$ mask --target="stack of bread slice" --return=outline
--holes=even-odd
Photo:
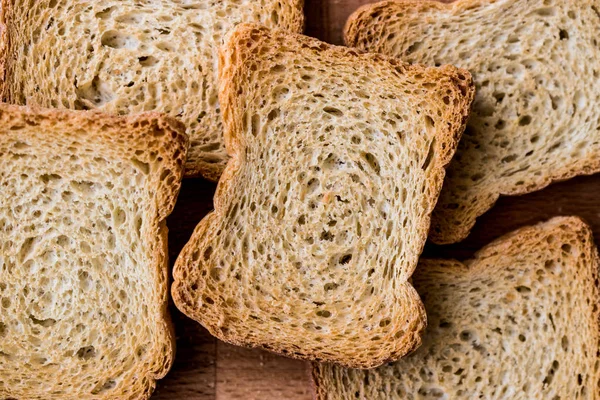
[[[600,171],[600,93],[594,84],[600,74],[600,7],[595,0],[460,0],[452,4],[410,0],[383,1],[360,8],[347,20],[345,48],[301,35],[303,0],[105,1],[3,0],[0,12],[0,139],[0,398],[37,399],[146,399],[174,361],[175,337],[168,312],[169,278],[166,217],[172,212],[184,175],[219,180],[212,211],[202,219],[174,264],[170,292],[176,307],[222,341],[312,361],[312,378],[317,399],[458,399],[463,398],[600,399],[600,329],[598,256],[591,230],[579,217],[557,217],[496,239],[468,261],[419,259],[428,238],[439,244],[464,240],[477,219],[501,196],[535,191],[557,180]]]

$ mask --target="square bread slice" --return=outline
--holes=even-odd
[[[596,83],[600,76],[600,3],[596,0],[459,0],[452,4],[424,1],[405,0],[380,2],[360,8],[348,20],[345,33],[347,45],[396,57],[405,61],[435,65],[448,63],[468,69],[474,76],[477,92],[468,126],[451,165],[437,206],[432,217],[431,240],[440,244],[458,242],[466,237],[479,216],[491,208],[500,195],[517,195],[539,190],[553,182],[600,171],[600,89]]]
[[[188,141],[181,122],[155,113],[122,118],[91,112],[37,109],[2,104],[0,111],[0,399],[147,399],[155,386],[155,380],[167,374],[173,360],[175,342],[168,310],[167,229],[165,219],[172,210],[180,187]]]
[[[5,102],[72,109],[97,109],[108,113],[121,115],[147,111],[163,112],[184,121],[191,143],[186,164],[186,176],[200,176],[217,181],[228,159],[224,145],[218,95],[217,75],[218,49],[226,32],[240,22],[256,22],[271,27],[301,32],[303,27],[303,0],[172,0],[150,1],[118,0],[87,1],[81,0],[2,0],[0,15],[0,60],[0,93]]]
[[[330,361],[353,367],[369,368],[399,357],[418,346],[427,319],[419,298],[409,282],[427,236],[430,215],[443,181],[445,165],[450,161],[467,119],[474,90],[469,72],[452,67],[434,68],[411,66],[387,57],[334,46],[303,36],[243,23],[231,33],[220,54],[220,98],[224,119],[226,145],[232,157],[219,183],[215,198],[215,210],[203,219],[175,263],[172,292],[177,308],[204,325],[216,337],[234,344],[262,348],[298,358]]]
[[[363,399],[375,400],[410,399],[521,399],[525,400],[576,399],[600,400],[600,329],[598,267],[598,253],[589,227],[576,217],[557,217],[547,222],[518,230],[490,244],[465,263],[448,260],[423,260],[415,272],[413,283],[425,302],[429,323],[420,349],[399,361],[368,371],[343,369],[335,366],[314,364],[313,374],[318,400]]]

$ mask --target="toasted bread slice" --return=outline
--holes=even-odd
[[[201,176],[217,181],[228,159],[223,142],[222,124],[218,99],[217,71],[218,49],[226,32],[240,22],[257,22],[272,27],[301,32],[303,25],[303,0],[207,0],[187,1],[173,0],[151,1],[117,0],[90,1],[72,0],[3,0],[0,15],[1,32],[0,58],[6,60],[0,70],[0,91],[4,100],[11,103],[75,109],[95,109],[119,115],[148,111],[163,112],[184,121],[191,143],[186,164],[186,176]]]
[[[165,220],[173,208],[180,185],[188,142],[181,123],[156,113],[123,118],[107,116],[100,113],[36,109],[0,104],[0,280],[0,398],[37,399],[148,399],[157,379],[164,376],[171,366],[174,352],[174,337],[168,312],[167,230]]]
[[[448,170],[448,176],[437,207],[433,213],[431,239],[440,244],[460,241],[466,237],[479,216],[491,208],[500,195],[514,195],[536,191],[555,181],[600,171],[600,108],[593,105],[600,103],[600,91],[595,83],[600,75],[600,5],[597,1],[515,0],[460,0],[452,4],[443,4],[433,1],[408,1],[386,1],[361,8],[349,18],[346,28],[346,40],[348,45],[397,57],[406,61],[436,65],[448,63],[468,69],[473,73],[477,88],[472,114],[456,155]]]
[[[535,226],[524,228],[497,240],[477,253],[473,259],[465,263],[447,260],[423,260],[414,276],[414,285],[425,303],[429,324],[420,349],[399,361],[370,371],[350,370],[328,365],[314,365],[313,372],[319,399],[357,399],[382,400],[416,398],[429,399],[600,399],[600,327],[598,275],[598,255],[590,229],[579,218],[559,217]]]
[[[408,65],[380,55],[360,54],[350,49],[329,45],[311,38],[244,24],[232,32],[220,55],[220,98],[224,117],[226,145],[232,157],[215,194],[215,211],[204,218],[176,262],[172,292],[177,308],[203,324],[215,336],[230,343],[263,348],[298,358],[330,361],[354,367],[372,367],[401,356],[417,346],[426,321],[421,303],[409,281],[427,236],[430,215],[442,184],[445,165],[450,161],[465,124],[474,92],[469,72],[451,67],[435,68]]]

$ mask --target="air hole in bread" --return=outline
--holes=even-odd
[[[522,126],[526,126],[530,124],[532,120],[532,117],[528,115],[524,115],[526,116],[522,116],[519,120],[519,125]]]
[[[309,195],[314,193],[319,189],[320,185],[320,181],[316,178],[311,178],[307,183],[307,194],[309,194]]]
[[[413,43],[405,50],[406,55],[409,55],[420,49],[423,43],[422,41],[418,41]]]
[[[384,319],[380,321],[379,326],[381,327],[385,327],[389,325],[390,325],[391,321],[390,319]]]
[[[177,51],[176,47],[170,43],[164,42],[160,42],[155,45],[156,48],[162,51],[167,52],[173,52]]]
[[[212,246],[208,246],[204,251],[203,253],[203,257],[204,261],[208,261],[213,251],[213,250]]]
[[[435,122],[432,117],[431,117],[427,115],[424,117],[425,123],[425,127],[429,129],[435,127]]]
[[[30,238],[25,239],[22,244],[18,254],[18,260],[22,262],[31,254],[34,248],[35,243],[39,240],[38,239],[34,237],[30,237]]]
[[[148,175],[150,171],[150,166],[147,162],[143,162],[136,158],[132,158],[131,161],[136,168],[145,175]]]
[[[562,140],[555,143],[550,146],[547,152],[550,153],[554,152],[555,151],[561,147],[563,143],[562,144]]]
[[[207,5],[203,3],[196,3],[192,4],[185,4],[181,6],[182,9],[187,10],[199,10],[206,9],[207,7]]]
[[[330,231],[324,230],[321,232],[320,239],[322,241],[333,241],[335,237]]]
[[[463,330],[459,335],[460,340],[465,341],[470,341],[474,339],[474,333],[468,330]]]
[[[260,120],[260,116],[257,114],[256,114],[251,117],[251,131],[253,136],[257,136],[260,131],[261,124]]]
[[[139,63],[144,67],[151,67],[157,65],[159,61],[156,57],[150,56],[143,56],[138,58]]]
[[[211,269],[210,274],[211,277],[214,281],[219,282],[221,281],[223,276],[222,273],[222,269],[217,267]]]
[[[344,265],[349,263],[352,259],[352,254],[347,254],[340,257],[339,264],[340,264]]]
[[[89,109],[101,106],[112,101],[114,99],[114,95],[107,84],[101,81],[99,77],[95,76],[90,83],[79,86],[76,90],[78,109]]]
[[[333,115],[337,117],[341,117],[345,114],[342,111],[336,108],[327,106],[328,107],[324,107],[323,111],[326,113]]]
[[[110,7],[105,9],[95,14],[96,18],[103,19],[109,19],[114,11],[117,9],[117,6],[112,6]]]
[[[95,357],[96,355],[96,349],[92,346],[85,346],[85,347],[78,348],[80,349],[76,352],[77,357],[78,357],[84,360],[88,360]]]
[[[142,219],[139,215],[135,220],[135,229],[137,236],[141,238],[142,236],[141,232],[142,228]]]
[[[284,86],[277,86],[277,87],[273,89],[272,95],[274,100],[278,101],[282,101],[286,100],[289,97],[290,89]]]
[[[556,9],[553,7],[546,7],[542,8],[535,10],[535,14],[536,13],[541,16],[554,16],[556,13]]]
[[[79,287],[84,290],[87,290],[91,288],[93,282],[88,272],[84,270],[79,270],[77,274],[79,282]]]
[[[569,341],[567,336],[565,335],[564,334],[561,340],[561,347],[565,352],[568,351],[569,347]]]
[[[136,49],[139,45],[139,41],[135,37],[113,30],[104,32],[101,38],[101,45],[116,49]]]
[[[380,167],[379,163],[377,159],[372,153],[368,152],[366,153],[362,153],[363,158],[367,161],[368,164],[376,174],[380,174]]]
[[[324,290],[327,292],[328,291],[335,290],[339,285],[337,283],[331,282],[330,283],[326,283],[324,286]]]
[[[93,395],[97,395],[115,388],[116,386],[116,381],[112,380],[108,380],[98,387],[98,386],[90,393]]]
[[[422,170],[426,170],[430,167],[431,162],[434,158],[435,152],[434,147],[435,149],[435,138],[434,138],[429,145],[429,146],[426,158],[422,166]]]
[[[130,24],[140,24],[143,20],[143,15],[142,13],[134,12],[129,12],[131,13],[122,14],[115,18],[115,21],[119,23]]]

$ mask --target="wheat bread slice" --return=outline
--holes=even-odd
[[[215,211],[204,217],[175,263],[172,293],[177,308],[206,327],[216,337],[234,344],[262,348],[297,358],[329,361],[355,367],[372,367],[391,359],[396,359],[417,346],[426,321],[421,303],[409,281],[427,235],[430,214],[442,184],[444,168],[452,156],[466,121],[474,90],[469,72],[448,66],[441,69],[407,65],[393,59],[334,46],[303,36],[243,23],[231,33],[220,53],[220,96],[225,126],[225,143],[232,157],[219,183],[214,201]]]
[[[600,74],[600,5],[597,1],[515,0],[460,0],[449,5],[431,1],[387,1],[365,6],[354,13],[347,22],[345,33],[348,45],[397,57],[406,61],[434,65],[448,63],[468,69],[473,73],[477,92],[468,126],[451,165],[438,205],[433,213],[431,239],[440,244],[456,242],[465,238],[479,216],[491,208],[500,195],[518,195],[538,190],[553,182],[600,171],[600,108],[593,106],[600,102],[600,92],[595,84]]]
[[[74,109],[95,109],[119,115],[150,111],[163,112],[179,119],[186,124],[191,143],[186,164],[186,176],[200,176],[217,181],[226,164],[227,156],[223,141],[217,82],[218,49],[226,32],[240,22],[256,22],[271,27],[301,32],[303,25],[303,0],[206,0],[190,1],[168,0],[157,1],[111,0],[96,1],[66,0],[2,0],[0,19],[2,43],[0,47],[1,58],[5,60],[0,68],[0,89],[3,100],[10,103]]]
[[[318,399],[367,399],[371,400],[412,399],[596,399],[600,398],[600,328],[598,274],[598,253],[589,227],[576,217],[557,217],[547,222],[520,229],[490,244],[465,263],[451,260],[423,260],[415,272],[413,281],[425,304],[429,322],[421,347],[412,354],[396,362],[368,371],[343,369],[335,366],[314,364],[313,375]]]
[[[156,113],[120,118],[99,113],[39,109],[1,104],[0,109],[0,300],[0,398],[35,399],[146,399],[155,388],[155,380],[164,377],[172,364],[175,342],[167,306],[168,298],[167,231],[165,220],[174,205],[182,177],[188,141],[181,123]]]

